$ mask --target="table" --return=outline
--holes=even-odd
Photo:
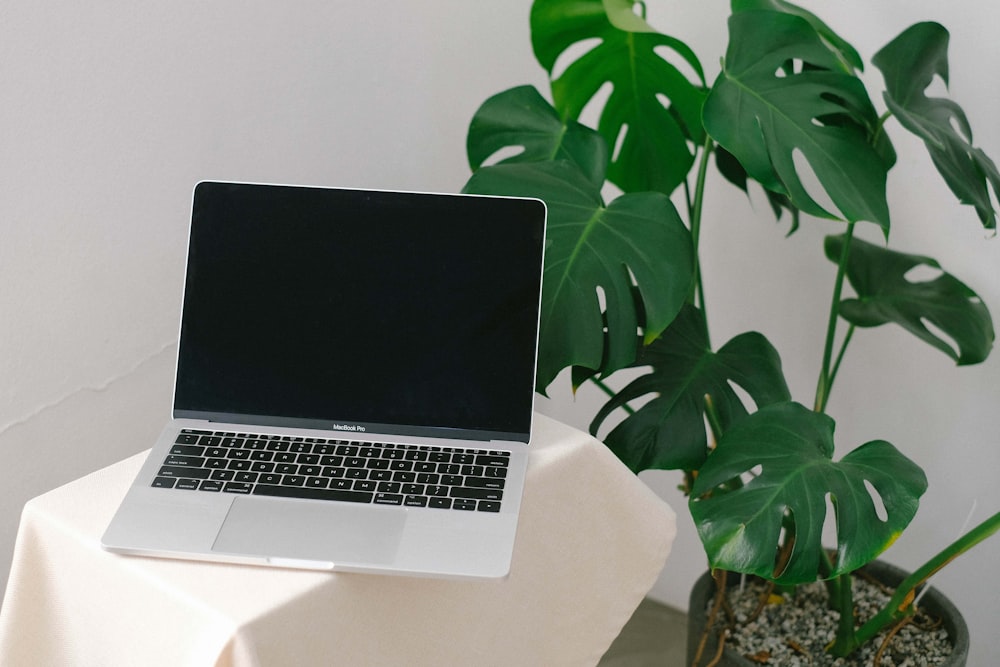
[[[586,434],[538,414],[510,578],[502,581],[465,582],[363,574],[300,571],[114,555],[102,550],[98,540],[146,455],[142,453],[33,499],[23,509],[9,582],[0,614],[0,663],[6,667],[86,665],[201,666],[235,667],[332,665],[365,666],[578,666],[596,664],[659,575],[675,536],[675,513],[629,471],[603,445]]]

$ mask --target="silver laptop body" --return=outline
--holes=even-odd
[[[531,433],[546,206],[531,199],[202,181],[194,190],[172,415],[103,536],[101,545],[116,553],[288,567],[459,578],[501,578],[509,573]]]

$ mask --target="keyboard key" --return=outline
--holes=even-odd
[[[312,488],[326,488],[328,484],[328,479],[323,477],[311,476],[313,477],[308,477],[305,486]]]
[[[503,489],[505,486],[505,480],[497,478],[477,477],[467,477],[465,480],[464,486],[468,487],[492,489]]]
[[[249,494],[254,485],[249,483],[237,482],[229,482],[224,485],[223,491],[230,493]]]
[[[456,510],[473,511],[476,509],[476,502],[473,500],[455,499],[452,508]]]
[[[199,436],[195,434],[191,433],[182,432],[176,437],[175,443],[183,445],[189,445],[196,444],[198,440]]]
[[[495,513],[500,511],[500,502],[483,500],[478,502],[477,509],[478,511],[491,512]]]
[[[376,493],[374,499],[374,504],[391,505],[401,505],[403,502],[403,496],[399,494],[383,493]]]
[[[411,507],[427,507],[428,503],[428,498],[424,496],[420,495],[407,495],[404,500],[404,506]]]
[[[200,457],[204,455],[206,448],[201,446],[194,445],[174,444],[170,451],[171,455]]]
[[[342,501],[348,502],[371,503],[374,494],[328,488],[322,489],[307,487],[292,487],[258,484],[253,491],[253,495],[275,496],[295,498]]]
[[[502,499],[503,492],[501,490],[493,489],[472,488],[464,487],[452,487],[450,491],[450,497],[455,498],[485,500],[493,500],[498,501]]]
[[[184,456],[168,455],[163,463],[168,466],[174,466],[198,468],[204,467],[205,461],[205,457],[195,456]]]
[[[210,479],[220,481],[232,481],[236,475],[236,471],[226,470],[214,470],[211,472]]]
[[[192,490],[197,490],[200,482],[196,479],[178,479],[176,486],[177,489]]]
[[[305,477],[300,475],[284,475],[282,479],[282,484],[290,486],[303,486],[305,482]]]
[[[179,466],[166,466],[161,466],[157,476],[164,477],[169,477],[178,478],[182,477],[193,478],[207,479],[212,471],[202,468],[191,468]]]
[[[153,482],[151,486],[155,488],[173,488],[177,481],[177,478],[171,477],[165,477],[159,476],[154,478]]]
[[[428,506],[432,508],[445,509],[450,509],[452,505],[452,501],[450,498],[438,497],[430,497],[428,501]]]
[[[203,480],[199,486],[199,490],[203,491],[218,492],[222,490],[223,486],[223,482],[216,481],[212,480]]]
[[[507,467],[509,464],[509,457],[490,455],[481,455],[476,456],[475,463],[476,465],[485,466],[494,466]]]

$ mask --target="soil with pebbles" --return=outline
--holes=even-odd
[[[892,639],[882,654],[879,665],[875,666],[873,661],[887,633],[882,634],[847,658],[834,658],[823,650],[834,638],[839,617],[838,613],[828,608],[826,587],[820,582],[797,587],[795,594],[784,594],[782,603],[768,604],[756,619],[748,622],[766,591],[766,584],[754,579],[741,589],[739,585],[730,586],[727,591],[728,600],[737,621],[737,628],[726,640],[726,645],[757,664],[790,667],[921,667],[941,664],[951,653],[952,647],[946,631],[938,621],[918,612],[913,622],[906,624]],[[882,608],[890,596],[880,585],[862,578],[854,577],[854,600],[858,622],[862,623]]]

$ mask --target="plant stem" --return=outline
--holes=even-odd
[[[828,596],[828,606],[832,609],[836,608],[836,603],[839,599],[840,594],[839,589],[841,582],[841,577],[831,577],[834,570],[834,566],[830,555],[828,551],[824,549],[821,552],[821,559],[819,569],[820,574],[824,581]]]
[[[855,224],[849,222],[844,237],[844,244],[838,264],[838,268],[831,305],[824,350],[824,354],[815,399],[814,410],[818,412],[825,412],[826,407],[832,387],[835,371],[831,366],[834,342],[839,315],[841,297]],[[850,338],[847,336],[837,360],[838,369]]]
[[[710,137],[706,135],[698,170],[693,203],[690,208],[690,229],[692,238],[693,254],[693,279],[692,292],[689,300],[700,307],[706,320],[706,334],[707,332],[707,320],[704,288],[701,274],[700,259],[700,246],[701,224],[707,172],[710,156],[714,149],[714,143]]]
[[[834,605],[839,613],[838,626],[834,642],[830,650],[832,654],[839,656],[848,654],[858,646],[854,624],[854,609],[852,583],[852,575],[848,573],[838,577],[838,584],[836,588],[838,596]]]
[[[850,341],[856,328],[855,324],[851,324],[849,327],[841,346],[841,348],[829,377],[828,386],[831,388],[835,380],[847,348]]]
[[[886,606],[860,628],[855,635],[855,646],[859,646],[870,640],[886,627],[913,613],[913,602],[915,589],[926,582],[930,577],[959,556],[1000,530],[1000,512],[997,512],[948,546],[907,578],[900,584]]]

